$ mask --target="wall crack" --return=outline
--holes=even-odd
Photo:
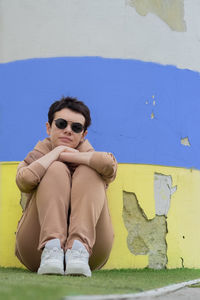
[[[184,267],[184,261],[183,257],[179,257],[181,258],[181,263],[183,269]]]

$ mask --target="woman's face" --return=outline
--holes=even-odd
[[[51,125],[47,122],[46,124],[47,134],[49,135],[53,148],[58,147],[56,146],[64,145],[72,148],[76,148],[79,144],[83,140],[87,133],[87,131],[84,132],[84,130],[79,133],[74,132],[71,127],[72,123],[79,123],[83,125],[84,127],[85,123],[85,117],[80,113],[71,110],[67,108],[65,108],[55,113],[54,118],[54,119]],[[58,128],[56,125],[55,120],[57,120],[58,119],[63,119],[67,121],[67,126],[63,129]]]

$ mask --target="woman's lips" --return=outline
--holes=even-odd
[[[58,138],[62,141],[67,142],[71,142],[73,140],[69,139],[71,138],[63,137]]]

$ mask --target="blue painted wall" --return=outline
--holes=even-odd
[[[173,66],[163,66],[158,64],[133,60],[115,59],[106,59],[98,57],[67,57],[63,58],[35,59],[0,64],[0,138],[1,142],[0,153],[0,161],[15,161],[22,160],[38,141],[46,137],[45,124],[50,104],[64,95],[77,97],[90,107],[93,121],[88,137],[96,150],[113,152],[119,162],[124,163],[156,164],[169,166],[192,167],[200,169],[200,157],[199,153],[200,145],[200,78],[199,73],[187,70],[180,70]],[[180,144],[182,137],[188,137],[191,145],[189,148]],[[155,117],[151,119],[152,112]]]

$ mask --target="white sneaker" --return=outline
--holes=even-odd
[[[68,275],[82,275],[87,277],[91,277],[91,271],[88,262],[89,258],[89,254],[85,247],[80,241],[76,240],[75,240],[73,244],[72,249],[68,249],[66,253],[65,254],[66,269],[65,274]]]
[[[40,274],[57,274],[64,275],[64,254],[63,250],[60,245],[60,240],[58,239],[53,239],[49,241],[46,244],[41,256],[41,261],[40,266],[37,273]]]

